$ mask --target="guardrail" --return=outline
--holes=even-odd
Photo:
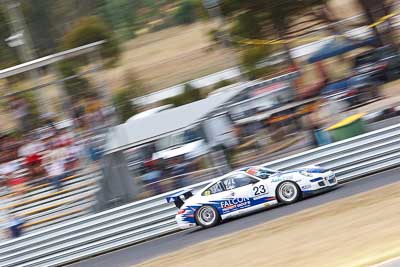
[[[17,239],[0,243],[0,266],[59,266],[126,246],[178,231],[174,218],[177,209],[171,204],[167,204],[165,200],[167,193],[82,218],[29,234]],[[375,172],[400,165],[400,124],[372,132],[339,142],[264,164],[268,167],[283,170],[294,168],[305,165],[316,164],[335,170],[338,176],[338,180],[342,182],[357,178]],[[207,181],[190,186],[196,190],[208,183]]]

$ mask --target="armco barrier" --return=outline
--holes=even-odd
[[[167,204],[165,200],[168,193],[139,201],[52,227],[26,235],[20,238],[0,243],[0,266],[58,266],[110,251],[115,249],[147,240],[173,232],[178,230],[174,221],[174,215],[177,209],[171,204]],[[356,137],[264,164],[266,166],[276,169],[284,170],[306,165],[317,164],[335,170],[340,182],[347,181],[375,172],[400,165],[400,124],[392,126]],[[190,186],[196,190],[208,183],[208,181]]]

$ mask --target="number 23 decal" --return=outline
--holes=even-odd
[[[253,187],[253,190],[256,196],[259,195],[266,193],[266,190],[264,185],[259,185],[261,186],[257,186]]]

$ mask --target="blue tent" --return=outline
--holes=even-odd
[[[376,39],[374,38],[370,38],[357,42],[352,42],[343,38],[336,38],[332,40],[332,41],[325,45],[319,50],[312,54],[308,60],[309,63],[313,63],[329,58],[340,55],[353,50],[364,46],[375,45],[376,45]]]

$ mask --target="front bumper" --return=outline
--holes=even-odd
[[[339,187],[339,184],[337,184],[335,185],[327,186],[319,189],[313,190],[308,190],[301,192],[303,193],[303,197],[307,197],[320,194],[323,193],[325,193],[335,189]]]
[[[302,187],[302,189],[303,193],[307,194],[318,193],[325,190],[329,190],[338,185],[338,182],[335,175],[332,171],[327,172],[319,174],[314,174],[314,177],[310,179],[309,183],[306,185]]]

